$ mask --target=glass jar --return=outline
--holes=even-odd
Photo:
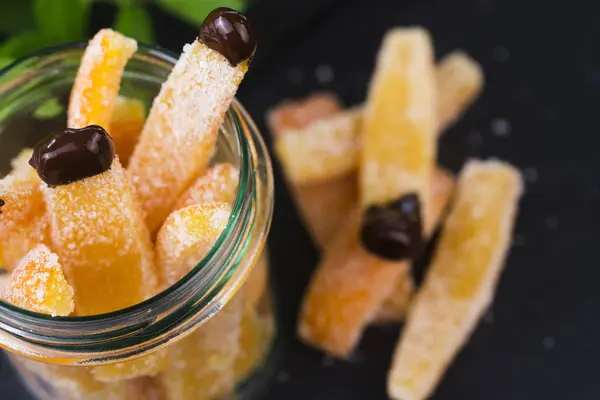
[[[143,303],[109,314],[84,317],[52,317],[30,312],[0,301],[0,345],[9,352],[10,358],[29,390],[41,400],[119,400],[123,399],[186,400],[228,398],[234,394],[241,398],[252,398],[269,375],[274,329],[267,279],[268,262],[264,248],[273,213],[273,188],[272,167],[264,144],[253,122],[241,105],[234,101],[221,128],[214,161],[227,161],[238,167],[240,174],[237,198],[227,227],[209,254],[188,274],[173,286]],[[37,53],[0,71],[0,177],[10,171],[10,162],[23,148],[33,146],[43,135],[66,125],[66,108],[71,88],[85,45],[81,43],[67,45]],[[121,94],[143,100],[148,108],[176,61],[176,56],[159,49],[142,46],[128,64],[123,80]],[[147,374],[131,368],[131,363],[144,366],[155,363]]]

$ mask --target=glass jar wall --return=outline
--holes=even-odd
[[[241,105],[234,101],[221,130],[213,163],[229,162],[239,170],[238,192],[227,227],[209,254],[188,274],[173,286],[141,304],[113,313],[95,316],[54,318],[20,309],[0,301],[0,345],[10,353],[11,360],[31,392],[40,399],[103,399],[152,399],[159,400],[220,399],[237,392],[241,398],[249,398],[248,390],[265,377],[265,362],[269,357],[275,333],[268,284],[268,258],[264,247],[272,216],[273,202],[272,172],[269,157],[254,124]],[[0,73],[0,177],[9,172],[11,160],[24,148],[31,147],[43,136],[56,129],[65,128],[65,109],[85,44],[75,44],[42,52],[14,64]],[[121,95],[142,100],[148,109],[176,60],[173,55],[157,49],[141,47],[129,63],[122,84]]]

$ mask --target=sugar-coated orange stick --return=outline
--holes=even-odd
[[[116,156],[109,170],[101,174],[68,184],[55,187],[44,186],[44,195],[51,218],[51,234],[53,250],[58,254],[67,276],[76,293],[76,312],[80,315],[91,315],[114,311],[136,304],[155,294],[157,282],[154,267],[150,235],[145,225],[134,189]],[[107,128],[110,124],[118,96],[121,78],[127,61],[137,48],[136,42],[110,30],[100,30],[89,43],[82,58],[72,91],[68,114],[69,128],[81,128],[93,123]]]
[[[168,400],[213,400],[226,395],[230,395],[235,387],[235,368],[236,360],[239,350],[243,308],[243,298],[239,293],[215,315],[203,325],[199,327],[191,334],[169,348],[169,366],[160,378]]]
[[[286,179],[302,218],[315,243],[321,247],[332,239],[336,232],[349,215],[356,207],[358,193],[356,172],[352,171],[342,176],[329,176],[324,182],[308,183],[298,182],[288,168],[293,163],[281,152],[282,146],[290,132],[307,133],[305,129],[316,121],[328,119],[340,112],[341,105],[338,99],[333,94],[326,92],[318,92],[302,100],[296,101],[286,101],[276,107],[269,112],[267,118],[272,133],[275,139],[278,157],[284,168]],[[310,148],[310,143],[317,143],[318,137],[298,137],[299,140],[306,140],[310,142],[305,148]],[[327,135],[327,131],[320,131],[322,135]]]
[[[98,175],[62,186],[43,188],[51,219],[51,235],[53,248],[60,258],[68,278],[74,287],[76,295],[76,310],[79,315],[91,315],[114,311],[139,303],[155,294],[157,289],[157,282],[149,233],[143,221],[138,203],[126,172],[116,158],[110,170]]]
[[[340,229],[337,237],[330,243],[314,273],[302,304],[298,332],[303,341],[330,354],[342,358],[348,357],[359,341],[364,330],[370,322],[380,317],[382,312],[386,321],[390,319],[390,310],[381,310],[382,305],[392,294],[395,289],[405,290],[395,297],[408,299],[412,293],[412,286],[403,289],[398,279],[404,276],[411,282],[409,261],[392,262],[372,255],[363,248],[358,236],[360,217],[357,209],[353,217]],[[431,200],[432,215],[437,216],[441,215],[447,203],[450,191],[434,190],[431,192],[440,196]],[[452,178],[447,173],[440,171],[434,175],[432,187],[447,187]],[[430,231],[435,224],[429,222],[427,227]]]
[[[233,205],[236,197],[239,179],[239,173],[238,169],[229,163],[220,163],[213,166],[203,175],[198,178],[178,199],[174,207],[174,211],[188,206],[197,204],[224,203]]]
[[[126,167],[136,145],[143,128],[145,120],[145,108],[144,104],[141,100],[119,96],[117,99],[111,118],[109,132],[115,143],[116,152],[119,156],[121,163]]]
[[[44,245],[39,245],[28,253],[21,261],[16,268],[10,275],[10,279],[4,291],[3,298],[6,301],[24,309],[53,316],[69,316],[74,310],[73,289],[66,280],[57,256]]]
[[[0,207],[0,262],[0,266],[10,271],[14,269],[21,259],[31,250],[40,244],[49,244],[48,219],[40,185],[41,182],[35,171],[28,163],[32,153],[32,149],[25,149],[13,160],[11,173],[6,177],[0,180],[0,198],[4,205]]]
[[[182,193],[207,167],[214,151],[218,131],[224,120],[225,115],[248,68],[248,61],[244,61],[234,67],[220,54],[197,41],[184,47],[184,51],[154,102],[128,168],[140,199],[145,210],[147,224],[152,232],[156,232],[173,207],[176,200]]]
[[[435,160],[436,138],[434,85],[433,78],[433,55],[430,41],[426,32],[420,29],[394,29],[386,35],[378,60],[371,86],[365,114],[360,185],[363,207],[389,202],[408,194],[417,194],[426,222],[431,218],[430,199]],[[303,304],[299,327],[300,337],[305,341],[338,357],[347,357],[356,345],[364,329],[384,300],[392,291],[394,284],[410,265],[410,261],[388,261],[368,252],[364,249],[359,237],[361,218],[359,214],[326,251],[322,263],[318,266]]]
[[[231,205],[224,203],[213,203],[211,204],[201,204],[189,206],[176,211],[169,215],[158,234],[156,244],[156,258],[161,279],[163,285],[169,286],[175,283],[185,275],[202,260],[216,242],[226,226],[231,213]]]
[[[399,400],[424,400],[432,393],[447,367],[468,338],[492,300],[497,282],[509,249],[518,200],[522,191],[522,179],[518,171],[510,165],[495,161],[470,161],[464,168],[459,179],[456,199],[444,227],[425,281],[414,302],[396,350],[388,378],[388,393],[391,398]]]
[[[395,200],[404,195],[414,193],[418,195],[423,211],[427,213],[427,203],[430,198],[430,185],[435,163],[437,139],[436,99],[434,76],[433,51],[431,41],[426,31],[416,28],[402,29],[398,28],[391,31],[385,36],[371,83],[366,106],[363,125],[363,145],[359,178],[360,202],[362,208]]]
[[[111,118],[117,102],[123,71],[129,59],[137,51],[137,44],[135,40],[126,37],[109,29],[103,29],[98,32],[89,43],[84,54],[72,90],[68,110],[68,127],[79,128],[91,125],[99,125],[109,130]]]
[[[407,272],[402,274],[397,278],[395,287],[378,310],[373,321],[373,322],[384,323],[400,322],[404,317],[409,307],[414,290],[414,284],[411,271],[407,269]],[[434,232],[443,219],[445,212],[455,190],[455,179],[453,175],[439,168],[436,172],[432,187],[432,199],[429,203],[430,210],[429,214],[430,218],[426,220],[425,235],[429,238]]]

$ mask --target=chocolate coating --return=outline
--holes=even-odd
[[[364,247],[370,252],[382,258],[397,261],[414,258],[418,256],[423,247],[421,209],[419,199],[416,194],[409,194],[383,206],[372,206],[367,209],[364,216],[360,236]]]
[[[229,62],[234,67],[243,61],[252,58],[257,47],[256,39],[249,22],[244,15],[230,8],[221,7],[214,10],[207,16],[202,25],[198,39],[207,46],[223,55]]]
[[[53,187],[64,185],[103,173],[111,167],[115,154],[115,148],[113,140],[102,127],[94,125],[78,129],[66,129],[50,134],[38,142],[35,147],[29,163],[37,172],[39,176],[48,186]]]
[[[0,214],[2,214],[2,207],[6,204],[4,200],[2,199],[0,199]]]

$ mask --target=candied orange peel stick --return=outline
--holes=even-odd
[[[156,250],[156,257],[163,284],[169,286],[175,283],[196,266],[209,251],[216,242],[226,226],[231,213],[231,206],[223,203],[193,205],[174,212],[167,218],[157,237]]]
[[[75,288],[77,313],[81,315],[94,315],[118,310],[141,302],[155,294],[157,281],[154,269],[153,256],[149,233],[144,223],[135,194],[125,171],[116,158],[110,170],[98,175],[65,185],[54,187],[46,187],[44,191],[51,217],[51,233],[53,248],[59,256],[69,279]]]
[[[161,377],[168,400],[212,400],[231,393],[235,385],[235,368],[237,356],[239,352],[242,319],[243,299],[240,292],[215,315],[203,325],[199,327],[191,334],[169,348],[169,366]]]
[[[151,231],[157,231],[161,223],[167,216],[179,196],[207,167],[213,154],[218,132],[224,120],[225,115],[248,68],[248,61],[244,61],[233,67],[222,55],[196,40],[195,43],[184,46],[184,51],[154,102],[128,168],[140,199],[146,212],[146,221]]]
[[[437,100],[437,115],[440,132],[456,121],[467,108],[479,95],[484,85],[484,74],[479,64],[462,51],[454,51],[442,59],[436,72],[436,79],[438,99]]]
[[[145,118],[145,108],[144,104],[141,100],[119,96],[112,114],[110,125],[109,132],[115,143],[117,153],[123,166],[127,166],[131,155],[133,151],[144,126]]]
[[[368,97],[363,125],[363,149],[361,158],[360,185],[360,202],[362,207],[394,200],[409,193],[417,193],[425,213],[430,196],[430,185],[435,163],[437,138],[436,101],[433,62],[433,52],[430,39],[425,30],[415,29],[396,29],[387,34],[379,54]]]
[[[156,290],[156,280],[150,236],[144,222],[134,189],[116,156],[109,169],[99,174],[80,180],[52,187],[44,184],[44,194],[51,217],[51,234],[53,249],[59,256],[68,278],[74,287],[76,295],[76,312],[80,315],[92,315],[114,311],[139,303],[154,294]],[[69,106],[69,128],[85,128],[87,124],[109,125],[118,95],[121,77],[126,63],[137,47],[136,42],[110,30],[101,30],[90,42],[83,56],[71,95],[71,102]],[[83,135],[83,130],[70,135]]]
[[[45,205],[40,187],[41,182],[34,169],[29,166],[28,161],[32,153],[32,149],[24,149],[12,162],[12,171],[8,176],[0,180],[0,198],[2,202],[0,208],[0,266],[10,271],[14,269],[22,258],[31,250],[40,244],[49,244],[49,223]]]
[[[229,163],[220,163],[214,165],[203,175],[196,180],[178,199],[173,210],[178,210],[187,206],[198,204],[221,203],[232,205],[236,198],[239,179],[239,173],[238,169]]]
[[[234,366],[238,350],[243,304],[240,292],[220,311],[206,323],[198,328],[188,336],[168,349],[168,366],[161,376],[161,381],[169,400],[211,399],[230,390],[234,384]],[[210,250],[226,226],[232,209],[227,203],[213,204],[193,205],[174,212],[167,218],[157,237],[156,253],[159,267],[162,271],[163,281],[167,286],[173,284],[193,268]]]
[[[360,217],[356,210],[353,218],[340,228],[338,235],[329,245],[316,269],[302,304],[298,333],[302,340],[311,345],[337,357],[347,358],[360,340],[363,331],[369,323],[375,319],[382,321],[397,320],[398,308],[409,301],[413,287],[410,275],[410,262],[406,261],[391,262],[373,255],[363,248],[358,236]],[[431,200],[432,214],[437,217],[442,214],[452,190],[441,190],[433,189],[433,193],[439,196]],[[451,188],[452,178],[447,173],[439,172],[434,176],[433,187]],[[431,232],[435,225],[430,223],[425,227]],[[406,278],[406,282],[399,281],[402,277]],[[394,290],[401,291],[392,296]]]
[[[69,316],[74,310],[73,289],[66,280],[57,256],[44,245],[39,245],[27,254],[11,274],[9,282],[4,291],[4,300],[19,307],[32,311],[53,316]]]
[[[319,93],[297,102],[285,102],[269,113],[268,120],[271,128],[276,134],[275,152],[285,168],[287,178],[296,184],[312,184],[329,182],[334,178],[354,171],[359,164],[364,107],[359,107],[339,113],[340,105],[330,93]],[[437,68],[435,74],[437,89],[437,114],[438,134],[443,133],[464,111],[478,96],[483,86],[483,73],[478,63],[460,51],[454,51],[442,59]]]
[[[442,235],[424,283],[413,304],[395,353],[393,363],[388,378],[388,393],[391,398],[401,400],[424,400],[431,394],[450,362],[468,338],[483,313],[492,301],[497,281],[509,247],[518,201],[522,191],[522,180],[518,171],[510,165],[495,161],[471,161],[464,168],[459,180],[456,200],[443,229]]]
[[[392,201],[412,193],[418,194],[426,222],[431,213],[429,209],[436,143],[434,68],[431,42],[426,32],[420,29],[395,29],[386,35],[378,60],[365,113],[362,162],[360,184],[363,208]],[[327,251],[313,278],[303,304],[298,334],[305,341],[338,357],[348,357],[360,339],[362,332],[393,288],[398,278],[410,264],[408,260],[392,261],[381,258],[365,250],[359,236],[362,218],[358,215],[343,231]]]
[[[373,322],[383,323],[398,322],[402,320],[409,307],[414,290],[414,284],[411,272],[411,268],[406,268],[396,280],[396,283],[392,291],[378,310]],[[438,225],[442,220],[455,188],[455,179],[453,175],[439,168],[435,173],[435,175],[432,186],[432,199],[429,204],[430,210],[429,215],[432,217],[425,221],[425,235],[429,238],[435,231]]]
[[[357,177],[354,169],[342,176],[333,176],[329,174],[326,181],[313,183],[302,183],[303,179],[296,180],[294,175],[288,171],[288,166],[292,165],[291,159],[287,159],[284,154],[288,151],[283,149],[288,143],[286,137],[291,134],[298,135],[298,140],[304,140],[308,142],[300,147],[311,150],[319,138],[314,136],[308,127],[316,121],[330,118],[340,112],[341,105],[338,99],[333,94],[326,92],[312,94],[304,100],[296,101],[286,101],[269,112],[267,117],[270,128],[276,140],[276,149],[279,159],[284,165],[288,185],[293,193],[293,198],[308,229],[314,241],[322,246],[330,241],[347,218],[357,207],[358,190],[357,185]],[[319,160],[315,160],[312,154],[302,153],[304,157],[309,157],[301,162],[314,161],[316,166],[323,165]],[[335,145],[336,150],[348,147]],[[327,135],[327,131],[321,131],[322,135]]]
[[[89,43],[82,58],[70,97],[68,112],[68,126],[74,128],[80,128],[90,125],[99,125],[109,130],[110,123],[117,100],[123,71],[129,59],[137,51],[137,44],[135,40],[126,37],[110,29],[103,29],[98,32]]]

